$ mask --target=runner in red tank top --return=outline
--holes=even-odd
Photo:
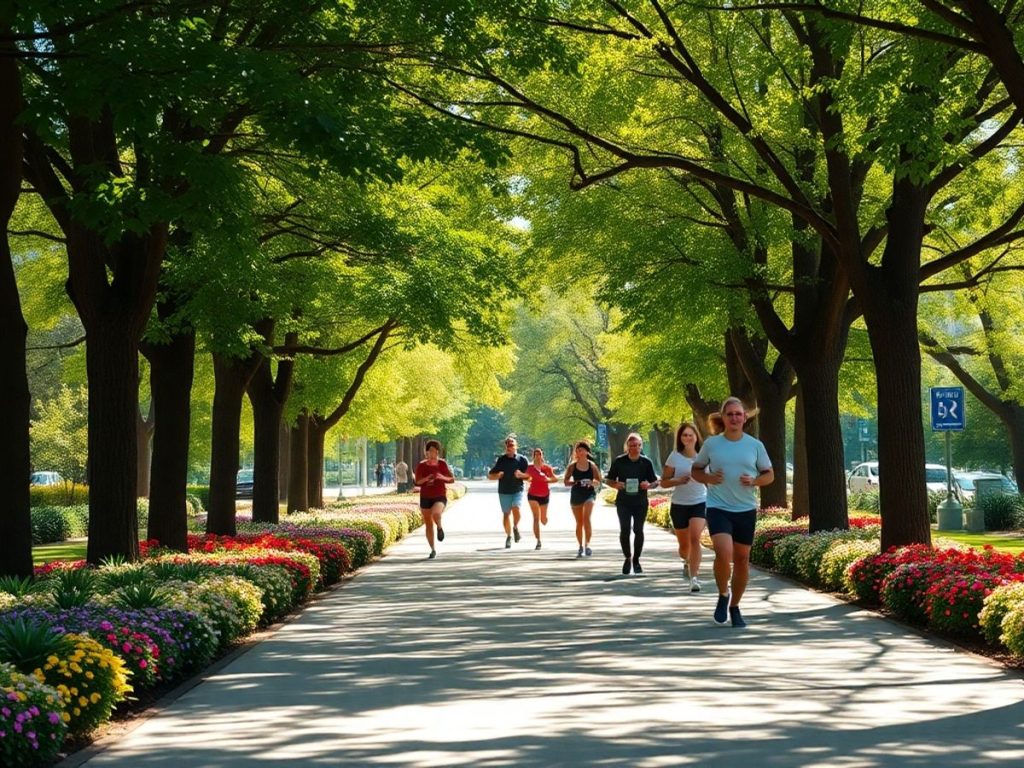
[[[533,516],[533,530],[536,541],[535,550],[541,549],[540,525],[547,525],[547,512],[550,496],[550,484],[558,481],[554,475],[552,467],[544,463],[543,450],[538,447],[533,450],[533,461],[526,471],[530,479],[530,483],[527,493],[528,500]]]

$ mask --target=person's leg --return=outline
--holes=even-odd
[[[594,500],[587,500],[582,507],[583,513],[583,541],[582,543],[585,548],[589,549],[592,536],[592,512],[594,505]]]
[[[636,573],[641,573],[640,559],[645,541],[644,527],[648,511],[645,507],[644,509],[637,510],[632,513],[632,521],[634,537],[633,556],[633,568]]]
[[[518,500],[512,508],[511,512],[512,514],[512,518],[513,534],[516,542],[520,541],[519,526],[521,517],[520,510],[520,503]]]
[[[512,530],[511,520],[511,516],[510,512],[503,512],[503,529],[507,536],[511,536]]]
[[[433,552],[435,548],[434,531],[434,521],[432,513],[430,509],[421,509],[421,513],[424,525],[425,533],[426,538],[431,551]]]
[[[673,533],[677,540],[678,553],[681,560],[685,563],[689,561],[690,541],[689,532],[685,529],[673,528]]]
[[[544,503],[539,505],[540,521],[542,525],[546,526],[548,521],[547,514],[548,504]]]
[[[446,506],[444,502],[435,502],[432,506],[431,511],[431,515],[438,532],[438,539],[443,538],[443,529],[441,524],[442,516]]]
[[[732,578],[732,591],[731,606],[738,606],[747,586],[749,579],[749,562],[751,546],[734,542],[732,558],[733,567]]]
[[[630,529],[632,521],[632,514],[627,510],[616,508],[620,529],[619,535],[620,547],[624,557],[623,570],[623,574],[628,574],[631,568]]]
[[[584,524],[583,520],[584,516],[584,506],[571,506],[576,525],[575,531],[578,544],[581,551],[582,551],[584,544]]]
[[[713,571],[719,595],[723,596],[728,594],[734,550],[732,535],[728,533],[719,533],[712,536],[715,557],[713,567]]]
[[[705,519],[700,517],[690,517],[688,528],[685,533],[688,539],[688,567],[691,578],[695,578],[698,576],[702,560],[702,547],[700,542],[701,536],[705,527]]]
[[[529,504],[532,515],[532,523],[533,531],[536,541],[540,543],[540,534],[541,512],[540,504],[534,499],[529,499]]]

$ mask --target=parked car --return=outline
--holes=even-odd
[[[253,469],[240,469],[237,475],[236,482],[236,498],[249,499],[253,498]]]
[[[974,472],[958,472],[954,474],[961,498],[965,501],[973,501],[976,491],[976,480],[994,480],[1000,482],[999,490],[1004,493],[1017,494],[1018,490],[1016,485],[1008,478],[998,473],[978,471]]]
[[[57,485],[63,482],[63,478],[57,471],[35,471],[30,476],[30,485],[39,486],[50,486]]]
[[[854,467],[849,476],[847,483],[851,492],[860,492],[879,489],[879,466],[877,461],[870,461],[861,463]],[[947,486],[947,471],[945,465],[935,464],[925,464],[926,484],[928,491],[945,491]]]

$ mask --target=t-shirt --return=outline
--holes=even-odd
[[[504,494],[513,494],[521,492],[524,486],[524,481],[515,477],[515,471],[526,472],[529,464],[525,456],[517,453],[512,456],[504,454],[498,457],[489,473],[504,472],[503,476],[498,481],[498,492]]]
[[[625,481],[628,489],[620,489],[616,495],[616,508],[646,508],[648,504],[647,491],[640,487],[639,483],[645,481],[652,484],[658,480],[651,460],[642,454],[634,461],[626,454],[621,454],[614,459],[606,475],[606,479],[612,481]],[[631,489],[635,484],[636,490]]]
[[[421,483],[422,479],[434,474],[441,474],[447,477],[452,477],[451,471],[444,460],[438,459],[437,464],[430,465],[427,460],[420,461],[415,470],[416,484],[420,486],[420,497],[424,499],[433,498],[442,498],[446,496],[446,481],[438,479],[425,484]]]
[[[528,490],[529,495],[544,497],[549,495],[550,491],[550,487],[546,477],[551,474],[552,470],[550,465],[544,464],[539,468],[534,464],[531,463],[526,471],[531,476],[531,481]]]
[[[398,482],[405,483],[408,479],[407,472],[408,474],[408,465],[403,461],[399,461],[394,467],[395,477]]]
[[[758,508],[757,487],[740,485],[739,477],[744,474],[755,477],[772,466],[763,443],[745,432],[739,440],[733,441],[721,434],[710,437],[704,442],[693,464],[712,474],[720,469],[724,475],[723,483],[707,485],[707,506],[730,512],[746,512]]]
[[[688,483],[672,487],[671,504],[690,505],[706,502],[707,490],[705,485],[692,479]],[[690,475],[694,458],[688,457],[677,451],[672,451],[665,463],[665,467],[673,468],[672,479],[676,479]]]

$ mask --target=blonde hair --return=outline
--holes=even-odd
[[[627,451],[627,445],[630,440],[635,438],[640,441],[642,447],[644,442],[643,438],[639,433],[635,432],[630,432],[627,436],[624,442],[623,449]]]
[[[726,408],[731,405],[739,405],[743,410],[745,415],[744,426],[760,413],[757,407],[748,410],[742,400],[735,396],[728,396],[722,403],[719,411],[711,414],[708,418],[708,422],[709,428],[712,434],[719,434],[723,432],[725,427],[725,421],[724,417]]]

